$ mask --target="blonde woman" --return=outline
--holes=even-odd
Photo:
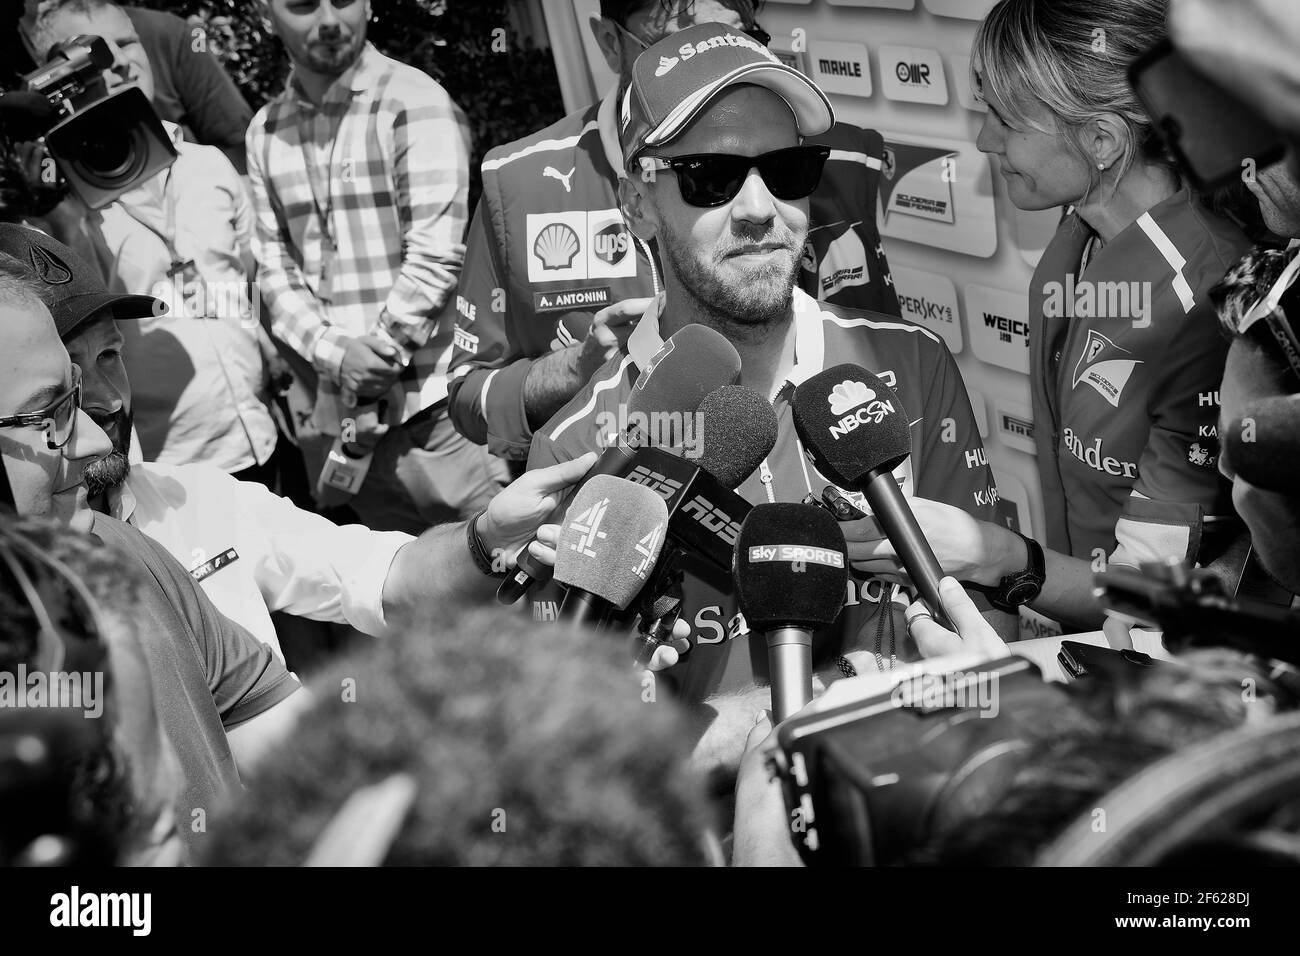
[[[1098,626],[1102,612],[1091,596],[1091,574],[1111,563],[1130,565],[1169,558],[1195,560],[1210,519],[1232,515],[1228,489],[1217,472],[1217,395],[1226,353],[1207,291],[1250,246],[1238,226],[1207,208],[1155,146],[1151,125],[1127,83],[1126,66],[1164,34],[1165,0],[1001,0],[980,25],[973,45],[974,82],[989,110],[976,145],[994,157],[1010,201],[1022,210],[1068,209],[1033,275],[1029,290],[1031,376],[1037,461],[1042,480],[1046,523],[1042,544],[938,502],[914,501],[920,521],[946,573],[989,588],[993,604],[1009,611],[1026,604],[1073,630]],[[865,569],[889,570],[895,553],[869,519],[850,546]]]

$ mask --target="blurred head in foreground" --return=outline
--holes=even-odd
[[[676,710],[666,702],[646,702],[636,677],[627,667],[621,642],[536,625],[503,608],[464,612],[437,635],[413,634],[378,644],[343,661],[315,684],[316,703],[279,759],[268,761],[222,828],[205,862],[211,865],[297,865],[306,862],[406,865],[683,865],[707,863],[704,836],[710,824],[702,783],[689,772],[690,737]],[[342,857],[328,848],[344,846]]]

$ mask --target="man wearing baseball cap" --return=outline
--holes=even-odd
[[[532,440],[530,468],[566,460],[600,446],[599,422],[627,402],[636,378],[669,336],[690,323],[704,324],[729,338],[743,360],[740,382],[771,399],[779,421],[778,441],[766,460],[736,491],[750,502],[797,502],[831,484],[806,461],[789,412],[794,387],[827,367],[852,362],[876,373],[895,389],[911,421],[912,456],[894,472],[905,495],[939,499],[982,519],[995,520],[996,492],[960,372],[942,340],[924,328],[886,315],[817,302],[795,284],[809,227],[809,196],[817,186],[828,149],[807,141],[832,125],[833,112],[822,90],[742,34],[705,27],[689,29],[650,47],[637,60],[619,113],[623,157],[630,175],[619,184],[623,213],[636,236],[656,243],[664,264],[664,293],[654,299],[628,340],[628,356],[611,360]],[[698,752],[703,761],[735,768],[756,711],[769,706],[765,650],[762,636],[749,634],[731,593],[687,572],[682,617],[693,627],[689,647],[664,675],[688,704],[707,701],[713,712]],[[916,660],[919,652],[904,623],[896,585],[854,570],[845,609],[837,622],[814,638],[814,664],[825,682],[857,668],[887,670],[897,661]],[[987,611],[997,625],[1010,630],[1010,616]],[[869,508],[861,495],[840,489],[864,511]],[[851,558],[856,523],[845,523]],[[554,594],[535,593],[534,601],[554,600]],[[731,642],[755,643],[732,652]]]
[[[483,194],[470,226],[457,298],[457,325],[449,381],[449,414],[460,433],[502,458],[523,462],[534,430],[579,390],[612,353],[622,349],[646,298],[660,292],[661,259],[653,245],[640,241],[628,229],[618,207],[618,180],[624,176],[617,115],[637,54],[660,39],[679,39],[690,30],[696,44],[706,37],[742,37],[762,48],[771,40],[755,18],[761,4],[747,0],[603,0],[588,25],[617,82],[600,101],[526,137],[490,150],[482,164]],[[812,221],[798,276],[799,286],[815,298],[897,315],[899,308],[876,224],[877,181],[885,148],[878,132],[839,122],[817,137],[831,149],[823,176],[810,200]]]
[[[243,482],[206,464],[166,465],[155,462],[130,462],[132,389],[122,359],[123,339],[117,325],[166,308],[152,297],[111,295],[95,272],[70,249],[36,230],[0,223],[0,250],[30,266],[44,287],[44,297],[72,360],[81,370],[84,409],[112,440],[113,452],[84,468],[91,507],[133,526],[164,546],[189,572],[220,611],[278,653],[280,648],[269,612],[278,610],[314,619],[346,623],[367,634],[382,634],[391,624],[433,619],[450,600],[486,598],[506,567],[505,555],[531,537],[555,504],[554,495],[586,472],[581,462],[522,478],[500,493],[472,524],[463,522],[436,527],[418,538],[398,532],[377,532],[360,525],[339,527],[318,515],[304,511],[255,482]],[[546,545],[533,545],[539,558],[549,561],[554,555]]]

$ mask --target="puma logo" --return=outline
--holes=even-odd
[[[576,170],[576,166],[566,174],[560,173],[554,166],[546,166],[543,171],[544,178],[552,178],[561,181],[565,187],[567,193],[571,193],[571,186],[570,181],[573,175]]]

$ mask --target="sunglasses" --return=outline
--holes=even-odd
[[[73,383],[69,391],[58,398],[52,405],[40,411],[0,418],[0,428],[25,427],[42,428],[45,432],[47,447],[51,450],[57,450],[65,446],[72,436],[82,395],[82,376],[78,365],[72,364]]]
[[[757,156],[711,153],[694,154],[677,157],[644,156],[639,158],[643,170],[670,170],[676,174],[679,190],[683,201],[689,205],[704,208],[716,207],[731,201],[739,192],[751,169],[757,169],[771,195],[782,200],[795,200],[807,197],[817,188],[830,150],[830,146],[807,144],[773,151]]]
[[[755,23],[752,27],[740,28],[741,32],[765,47],[771,43],[772,36]],[[641,38],[616,21],[612,21],[619,31],[638,45],[643,52],[656,42],[666,37],[660,37],[653,41],[647,41]]]

